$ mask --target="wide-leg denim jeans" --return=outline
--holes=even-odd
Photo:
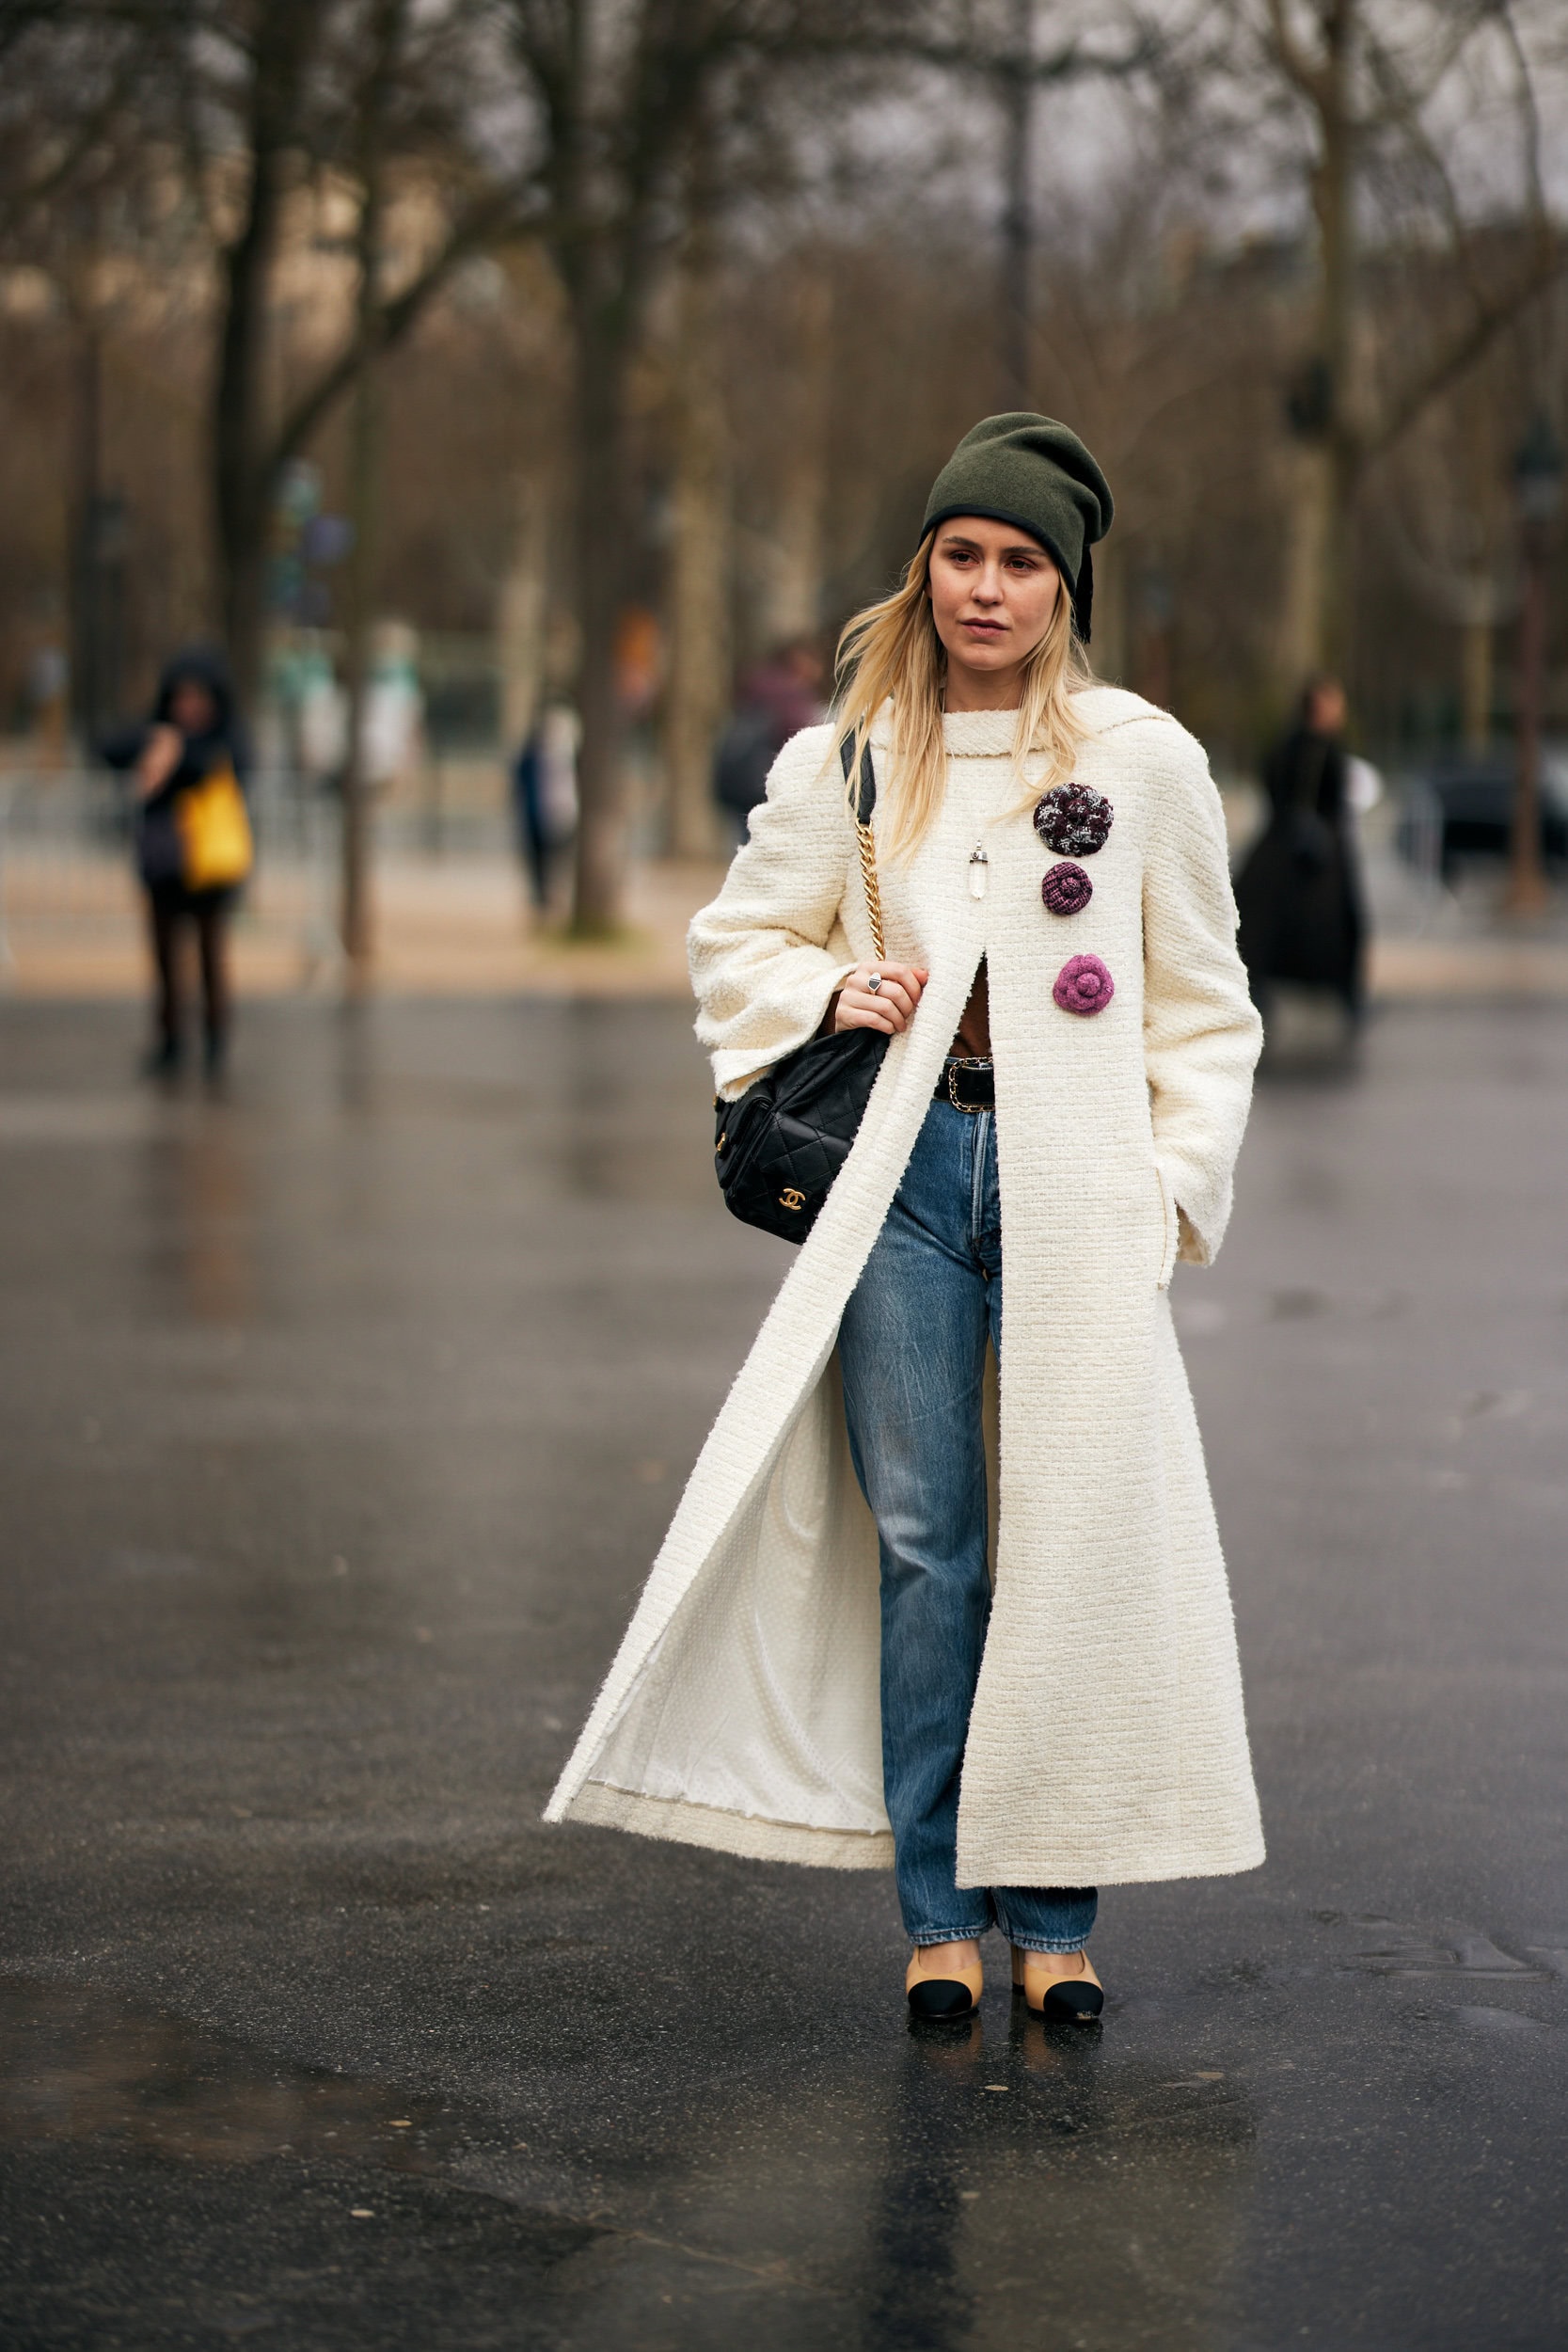
[[[979,1937],[994,1923],[1017,1946],[1043,1951],[1077,1951],[1086,1941],[1096,1915],[1095,1889],[957,1887],[956,1835],[961,1763],[990,1607],[982,1392],[988,1340],[1002,1351],[1002,1244],[993,1113],[968,1113],[933,1102],[886,1221],[843,1317],[838,1344],[854,1470],[879,1527],[881,1608],[881,1695],[884,1791],[895,1845],[895,1879],[905,1927],[916,1946]],[[1070,1802],[1070,1792],[1040,1788],[1039,1803]]]

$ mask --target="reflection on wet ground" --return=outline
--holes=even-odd
[[[227,1094],[134,1092],[135,1024],[107,1010],[0,1007],[0,1760],[9,1804],[0,1983],[0,2341],[8,2352],[161,2352],[249,2339],[300,2352],[1559,2352],[1567,2301],[1568,1887],[1554,1873],[1562,1800],[1563,1300],[1558,1171],[1568,1152],[1568,1034],[1522,1009],[1380,1020],[1336,1087],[1264,1089],[1224,1260],[1174,1293],[1231,1558],[1272,1861],[1240,1881],[1106,1890],[1096,1950],[1110,1994],[1103,2030],[1045,2029],[991,1990],[977,2027],[915,2037],[901,2016],[902,1945],[885,1880],[773,1867],[536,1820],[703,1433],[791,1255],[723,1216],[711,1187],[706,1078],[675,1008],[446,1006],[252,1013]]]
[[[1174,2079],[1107,2051],[1101,2031],[1046,2026],[1015,2008],[1001,2027],[913,2028],[832,2071],[809,2068],[792,2084],[786,2110],[738,2119],[716,2100],[660,2168],[666,2228],[626,2227],[585,2183],[561,2183],[553,2207],[529,2148],[476,2106],[399,2092],[378,2080],[287,2063],[238,2039],[88,1988],[12,1979],[0,1983],[0,2147],[13,2218],[62,2193],[63,2184],[116,2180],[137,2208],[184,2194],[203,2202],[215,2175],[249,2169],[251,2191],[218,2183],[224,2211],[243,2216],[244,2244],[207,2247],[219,2268],[242,2275],[292,2205],[333,2199],[339,2222],[382,2223],[418,2182],[438,2201],[458,2192],[488,2211],[490,2231],[531,2265],[534,2312],[555,2341],[663,2342],[642,2330],[677,2298],[704,2343],[720,2341],[703,2306],[760,2289],[762,2343],[810,2341],[938,2352],[997,2339],[1000,2325],[1112,2328],[1115,2342],[1180,2345],[1210,2343],[1233,2281],[1254,2133],[1246,2099],[1214,2069]],[[129,2283],[140,2268],[129,2234],[93,2251]],[[78,2304],[65,2332],[26,2341],[90,2342],[91,2312]],[[465,2283],[447,2280],[450,2325],[468,2325]],[[118,2343],[160,2340],[123,2318]],[[23,2329],[38,2326],[38,2303],[10,2307]],[[252,2312],[253,2333],[281,2323]]]

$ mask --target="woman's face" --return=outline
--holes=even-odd
[[[169,704],[169,722],[186,737],[198,737],[208,732],[215,722],[217,713],[214,698],[206,686],[193,678],[181,678],[175,683]]]
[[[982,517],[957,517],[938,528],[928,564],[928,583],[934,625],[952,665],[988,678],[1021,667],[1043,639],[1056,610],[1061,582],[1058,567],[1039,543],[1016,527]]]

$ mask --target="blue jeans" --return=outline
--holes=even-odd
[[[838,1344],[853,1466],[879,1529],[881,1608],[881,1692],[884,1794],[895,1838],[896,1883],[905,1927],[916,1946],[979,1937],[993,1924],[1021,1947],[1072,1952],[1084,1947],[1096,1916],[1096,1890],[1004,1887],[958,1890],[956,1882],[957,1820],[962,1757],[990,1609],[982,1394],[988,1340],[1002,1348],[1002,1243],[993,1113],[967,1113],[933,1102],[882,1230],[843,1317]]]

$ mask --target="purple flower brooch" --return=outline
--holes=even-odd
[[[1033,820],[1036,831],[1046,847],[1061,856],[1070,858],[1096,853],[1104,846],[1114,820],[1113,805],[1105,797],[1082,785],[1070,783],[1056,786],[1043,795],[1034,809]]]
[[[1047,910],[1054,915],[1066,917],[1080,913],[1092,897],[1092,882],[1083,867],[1073,862],[1063,862],[1051,868],[1044,876],[1041,886],[1042,899]]]
[[[1070,958],[1058,975],[1053,992],[1054,1003],[1063,1010],[1080,1016],[1093,1015],[1102,1010],[1114,995],[1115,986],[1111,973],[1103,961],[1093,954],[1082,954]]]

